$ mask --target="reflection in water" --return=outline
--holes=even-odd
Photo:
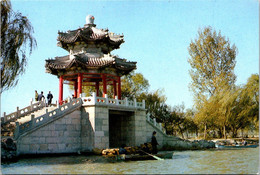
[[[111,162],[100,156],[74,156],[52,157],[46,157],[22,159],[15,163],[1,165],[2,173],[7,174],[58,174],[56,173],[70,174],[138,174],[142,173],[147,174],[179,174],[183,173],[188,174],[194,173],[201,174],[213,173],[218,174],[255,174],[258,172],[259,158],[259,148],[248,148],[246,149],[216,150],[196,151],[176,151],[174,154],[173,159],[168,159],[161,161],[154,160],[144,161]]]

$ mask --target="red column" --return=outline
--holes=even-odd
[[[77,98],[79,97],[77,97],[77,93],[78,87],[77,80],[75,80],[74,85],[74,97]]]
[[[116,82],[117,81],[113,80],[113,84],[114,94],[114,100],[116,95],[117,97],[117,91]]]
[[[99,82],[97,81],[95,86],[96,90],[96,96],[99,96]]]
[[[106,93],[107,95],[107,88],[106,75],[104,74],[102,74],[103,90],[103,96],[104,98]]]
[[[119,76],[118,79],[118,99],[121,99],[121,80]]]
[[[77,97],[80,97],[80,95],[82,92],[82,77],[83,77],[82,73],[79,73],[78,76],[78,93]]]
[[[63,76],[60,76],[59,81],[59,104],[62,105],[63,101]]]

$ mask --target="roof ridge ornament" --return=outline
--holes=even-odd
[[[88,27],[95,27],[96,25],[94,23],[94,19],[95,19],[93,15],[87,15],[86,18],[86,24],[83,26],[87,28]]]

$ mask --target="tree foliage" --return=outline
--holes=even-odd
[[[236,63],[235,58],[237,54],[237,49],[234,43],[231,47],[230,41],[220,34],[220,31],[217,35],[216,31],[213,31],[211,27],[206,27],[202,30],[198,30],[198,38],[191,42],[188,49],[190,57],[188,61],[191,67],[190,74],[192,80],[191,87],[193,91],[196,98],[203,101],[215,94],[215,92],[220,90],[224,86],[233,86],[236,79],[234,72],[235,65]]]
[[[14,12],[11,7],[11,2],[8,0],[2,0],[1,3],[1,63],[0,61],[1,67],[1,89],[0,93],[10,88],[15,86],[18,82],[18,76],[23,73],[24,73],[28,58],[27,54],[29,48],[29,54],[31,54],[33,49],[37,45],[35,40],[32,35],[33,31],[33,27],[32,27],[30,22],[27,17],[18,12]]]
[[[195,121],[198,125],[201,131],[204,130],[204,137],[207,131],[217,131],[219,136],[226,138],[226,133],[229,133],[232,137],[236,137],[238,130],[253,130],[258,131],[259,122],[259,77],[257,74],[253,74],[248,80],[246,85],[241,86],[237,86],[231,89],[223,87],[222,90],[210,97],[209,100],[205,101],[201,107],[197,109],[195,116]]]
[[[127,98],[131,99],[129,100],[133,100],[133,98],[137,98],[139,96],[143,93],[147,93],[149,86],[149,84],[148,80],[144,78],[144,77],[141,73],[137,73],[131,72],[131,73],[122,77],[121,82],[121,88],[122,98],[128,97]]]

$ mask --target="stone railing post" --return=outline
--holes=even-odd
[[[129,98],[125,97],[125,106],[128,106],[128,99]]]
[[[108,104],[108,96],[109,95],[105,94],[105,103]]]
[[[97,100],[96,92],[93,92],[93,96],[94,106],[96,104]]]
[[[119,105],[118,96],[115,96],[116,104],[117,105]]]
[[[136,109],[137,105],[136,98],[134,98],[134,106]]]
[[[142,108],[145,109],[145,100],[143,98],[142,103]]]
[[[43,103],[44,101],[44,107],[47,107],[46,99],[44,97]]]
[[[162,129],[162,123],[159,123],[159,127],[161,131]]]
[[[20,116],[19,115],[19,107],[17,107],[16,117]]]
[[[153,123],[155,127],[156,125],[156,118],[153,118]]]
[[[46,114],[48,113],[48,109],[46,107],[46,112],[45,110]]]
[[[15,122],[16,126],[15,132],[14,135],[16,139],[19,135],[20,130],[19,127],[19,122]]]
[[[34,122],[35,115],[33,114],[31,114],[31,122],[33,127],[35,123]]]
[[[33,97],[30,102],[30,108],[32,112],[33,109]]]
[[[5,123],[7,121],[6,112],[3,113],[4,121]]]

